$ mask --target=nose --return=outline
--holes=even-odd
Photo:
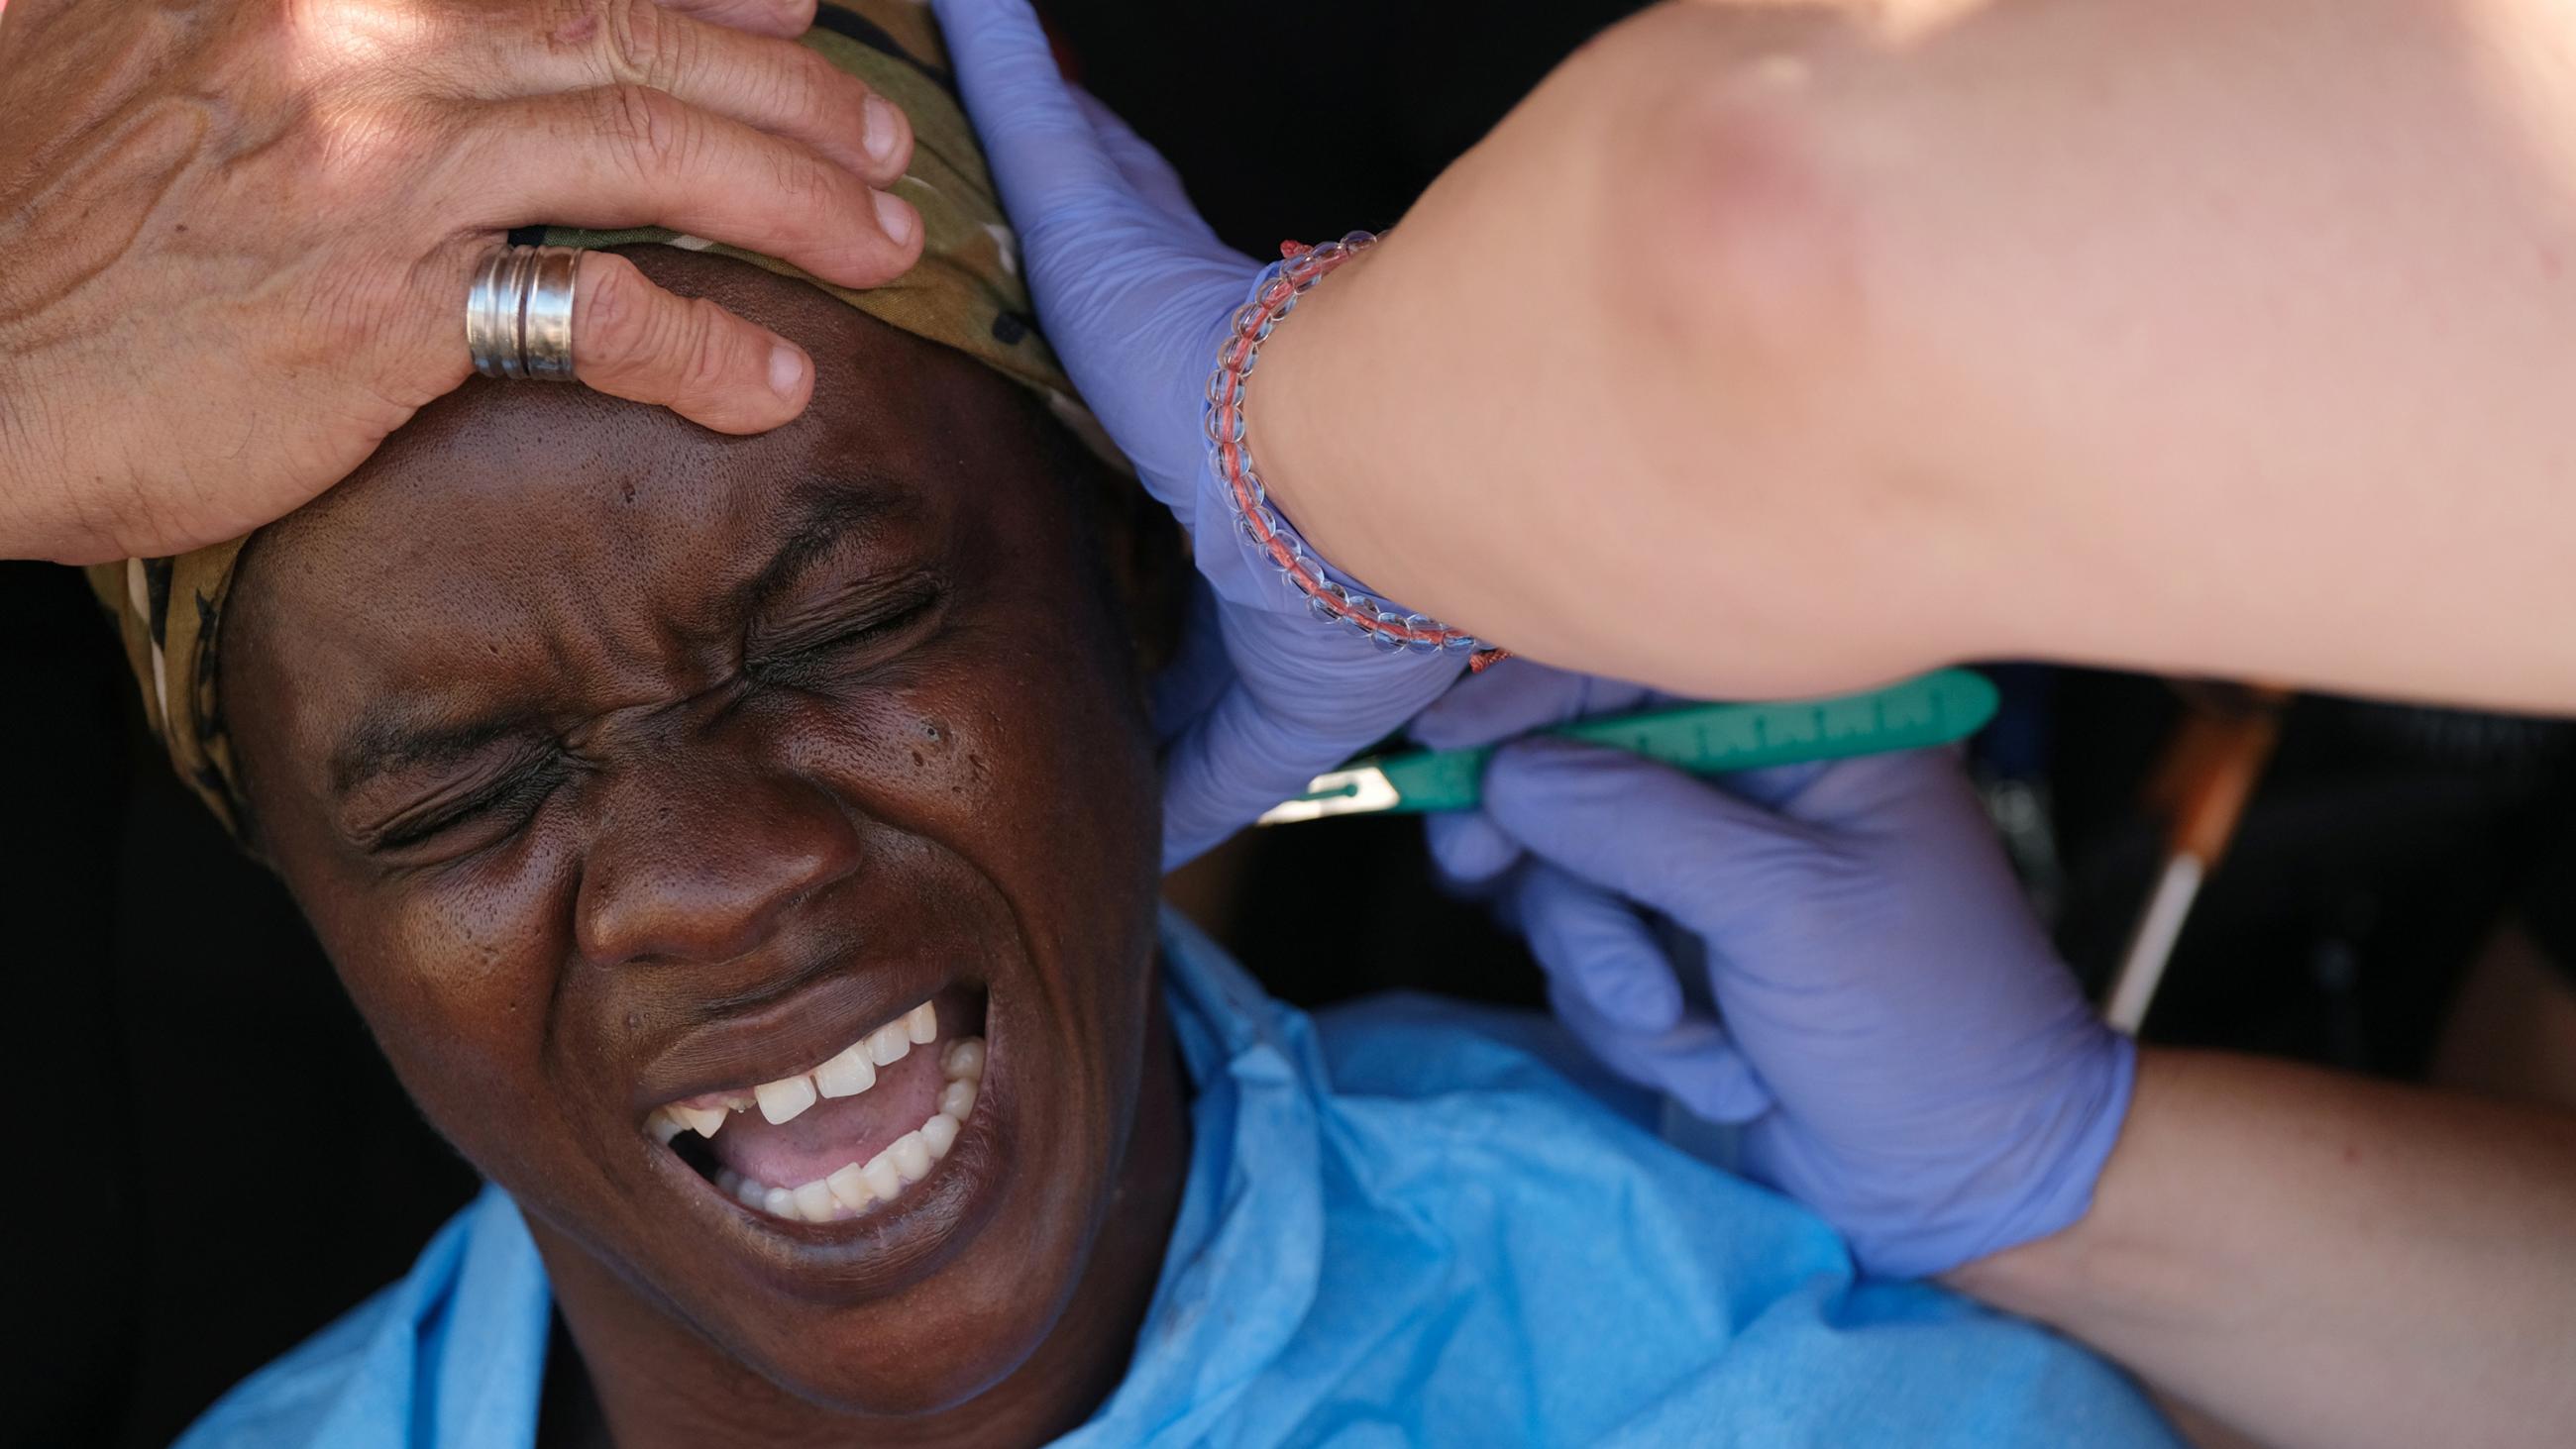
[[[862,858],[857,827],[836,801],[813,782],[773,769],[701,755],[648,769],[623,771],[602,798],[575,905],[575,938],[586,959],[599,964],[717,962],[742,957],[770,937],[793,906],[856,871]]]

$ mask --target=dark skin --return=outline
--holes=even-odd
[[[629,254],[664,286],[710,298],[805,345],[818,364],[816,404],[778,431],[737,439],[571,387],[474,384],[422,412],[347,483],[253,541],[226,618],[221,686],[260,847],[286,879],[397,1072],[430,1121],[524,1209],[606,1424],[618,1444],[1033,1443],[1078,1424],[1116,1384],[1159,1270],[1187,1159],[1182,1075],[1153,982],[1158,797],[1131,642],[1086,525],[1087,487],[1041,408],[979,363],[876,322],[805,286],[704,255],[642,247]],[[643,1131],[656,1104],[792,1070],[940,990],[981,995],[989,1050],[982,1097],[947,1161],[900,1200],[853,1222],[789,1223],[741,1209]]]

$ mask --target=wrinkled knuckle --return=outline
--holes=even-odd
[[[651,0],[594,0],[600,16],[599,34],[603,57],[614,80],[667,89],[678,72],[687,29]]]
[[[683,160],[687,144],[687,126],[678,104],[666,93],[641,84],[621,83],[602,88],[602,130],[622,143],[640,169],[655,172],[671,169]]]
[[[636,355],[650,318],[649,302],[640,275],[621,258],[602,256],[584,270],[579,282],[582,311],[580,333],[575,342],[578,353],[603,364],[622,367]]]
[[[686,305],[683,337],[678,339],[675,381],[685,395],[704,398],[722,391],[733,372],[733,335],[726,316],[716,304],[705,299],[690,299]]]
[[[776,82],[780,89],[779,99],[789,113],[813,121],[829,116],[853,82],[815,51],[799,46],[792,48]]]

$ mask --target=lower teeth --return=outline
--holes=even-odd
[[[937,1100],[937,1110],[918,1128],[905,1134],[866,1162],[847,1164],[822,1178],[790,1187],[762,1183],[727,1168],[719,1168],[712,1177],[719,1189],[756,1211],[791,1221],[829,1222],[850,1220],[893,1198],[926,1175],[951,1149],[979,1094],[985,1044],[979,1036],[954,1039],[943,1048],[941,1065],[945,1083]]]

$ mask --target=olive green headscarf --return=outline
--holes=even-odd
[[[887,323],[965,353],[1043,395],[1056,415],[1103,458],[1118,459],[1035,328],[1018,270],[1016,248],[977,142],[956,95],[945,51],[927,7],[910,0],[826,0],[803,43],[905,111],[916,135],[910,172],[892,189],[919,209],[926,231],[922,258],[904,278],[865,292],[823,282],[780,260],[656,228],[601,232],[546,227],[543,242],[594,248],[656,242],[731,256],[806,282]],[[181,776],[236,834],[244,815],[239,775],[218,705],[216,659],[223,611],[246,536],[180,555],[93,566],[88,574],[103,603],[117,615],[148,713]],[[539,240],[534,228],[514,239]]]

